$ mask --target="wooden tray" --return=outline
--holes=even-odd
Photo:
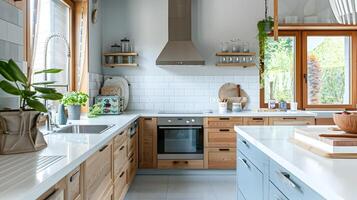
[[[312,152],[325,157],[332,158],[357,158],[357,139],[354,135],[348,134],[342,131],[325,127],[307,127],[305,128],[297,128],[293,137],[292,142]]]

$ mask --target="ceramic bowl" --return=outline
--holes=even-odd
[[[357,114],[348,113],[344,112],[346,113],[335,113],[334,116],[334,121],[337,126],[343,131],[354,134],[357,134]]]

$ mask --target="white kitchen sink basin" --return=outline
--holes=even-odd
[[[54,133],[67,134],[100,134],[106,131],[112,127],[114,126],[112,125],[69,125],[54,131]]]

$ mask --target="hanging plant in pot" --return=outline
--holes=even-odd
[[[19,109],[15,110],[6,110],[0,111],[0,154],[9,154],[31,152],[40,150],[46,147],[47,144],[43,137],[43,135],[39,130],[39,124],[45,117],[43,113],[48,111],[41,100],[58,100],[62,99],[63,95],[59,93],[54,89],[49,87],[49,85],[55,82],[31,82],[30,75],[26,76],[13,60],[9,60],[8,62],[0,61],[0,75],[4,78],[0,82],[0,89],[9,94],[14,95],[19,97],[20,101]],[[41,71],[35,72],[34,75],[50,73],[58,73],[62,71],[61,69],[48,69]]]
[[[274,21],[272,17],[270,15],[268,18],[268,11],[267,0],[265,0],[265,18],[257,23],[258,32],[259,48],[259,61],[260,79],[260,87],[263,88],[264,88],[264,68],[265,50],[266,42],[269,35],[272,31],[274,26]]]
[[[65,94],[62,100],[61,99],[61,103],[67,107],[68,113],[68,119],[71,120],[79,120],[80,118],[81,110],[81,106],[85,106],[86,102],[87,103],[89,96],[86,94],[82,92],[71,92],[66,94]]]

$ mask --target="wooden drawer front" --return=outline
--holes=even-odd
[[[205,119],[205,127],[212,128],[232,128],[236,125],[243,125],[243,118],[239,117],[227,117],[215,118],[211,117]]]
[[[128,158],[130,158],[132,154],[136,151],[137,147],[137,136],[138,138],[137,134],[135,135],[128,140],[128,153],[127,151]]]
[[[323,198],[318,194],[289,172],[285,169],[272,160],[270,162],[270,170],[269,174],[270,180],[288,199],[293,200],[307,199],[322,200]]]
[[[269,125],[315,125],[315,118],[313,117],[271,117],[273,118],[269,118]]]
[[[205,157],[206,155],[205,163],[205,167],[209,169],[235,169],[236,167],[236,148],[229,148],[225,149],[221,148],[206,148],[205,151]]]
[[[203,160],[158,160],[158,168],[163,169],[202,169],[204,168],[204,164]]]
[[[136,174],[137,168],[137,161],[135,153],[134,153],[130,159],[129,160],[127,174],[127,184],[131,184],[131,183],[133,180]]]
[[[140,128],[139,133],[139,167],[142,168],[156,168],[157,166],[157,118],[140,118],[139,123]]]
[[[285,195],[280,192],[274,185],[275,184],[272,184],[269,180],[269,199],[272,200],[288,200],[286,196],[285,198]]]
[[[239,151],[238,155],[237,168],[238,168],[237,173],[237,181],[239,189],[244,197],[248,200],[263,200],[264,198],[264,180],[263,173],[251,162],[241,153]]]
[[[269,158],[263,153],[248,141],[242,137],[238,135],[238,140],[237,147],[239,151],[243,154],[260,170],[264,172],[267,165],[268,166],[269,164]]]
[[[70,200],[74,200],[80,197],[80,179],[81,177],[80,168],[78,167],[68,175],[67,176],[67,190],[68,188],[67,195],[67,199]]]
[[[101,193],[107,190],[109,186],[112,186],[112,143],[109,143],[101,148],[98,152],[93,155],[87,160],[85,161],[83,169],[84,175],[85,195],[86,199],[94,199],[91,197],[100,197],[105,193]],[[97,191],[100,189],[102,191]]]
[[[128,133],[127,130],[125,130],[121,132],[116,136],[115,135],[114,142],[114,151],[121,147],[123,143],[127,141],[128,137]]]
[[[208,147],[231,147],[235,148],[236,146],[236,133],[233,128],[222,128],[218,129],[212,128],[208,128],[206,129],[205,130],[205,136],[204,134],[205,142],[205,146]]]
[[[269,123],[269,122],[268,118],[260,117],[251,117],[249,118],[244,118],[243,121],[244,125],[268,125]]]
[[[128,186],[127,187],[126,180],[127,174],[127,170],[125,167],[120,173],[114,184],[114,200],[119,200],[124,199],[125,194]]]
[[[114,182],[117,179],[121,172],[123,168],[126,164],[127,158],[127,143],[123,143],[119,148],[114,151]]]

